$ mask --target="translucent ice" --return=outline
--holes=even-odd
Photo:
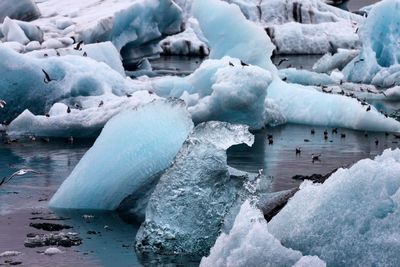
[[[400,256],[398,252],[400,248],[399,234],[400,216],[399,202],[400,198],[400,150],[397,149],[393,151],[387,150],[373,160],[369,159],[361,160],[349,169],[340,169],[322,184],[303,183],[301,189],[271,221],[268,226],[271,233],[281,241],[283,245],[300,251],[306,254],[313,254],[318,256],[330,266],[397,266],[400,261]]]
[[[240,125],[232,125],[220,122],[206,122],[198,125],[186,141],[176,157],[172,166],[163,174],[150,199],[146,212],[146,220],[142,225],[136,237],[136,248],[141,252],[153,252],[163,254],[206,254],[215,241],[224,223],[224,219],[235,205],[237,201],[244,201],[243,197],[252,193],[244,184],[250,183],[251,178],[246,174],[236,175],[236,172],[231,173],[226,162],[227,158],[225,148],[231,145],[241,143],[253,144],[254,138],[248,131],[248,127]]]
[[[347,79],[353,82],[364,83],[372,83],[376,85],[387,87],[391,85],[396,85],[400,84],[399,79],[393,79],[394,75],[398,77],[400,71],[399,69],[400,53],[398,48],[398,44],[400,40],[400,19],[398,15],[400,11],[400,0],[385,0],[375,4],[370,12],[366,21],[359,30],[363,45],[360,55],[350,62],[344,70],[345,75]],[[385,80],[392,80],[390,84]]]
[[[135,110],[125,111],[114,117],[108,122],[92,147],[84,156],[67,179],[62,184],[49,203],[50,207],[57,208],[88,209],[95,209],[112,210],[117,208],[124,198],[132,194],[142,194],[136,191],[147,183],[151,183],[153,176],[168,167],[179,150],[193,126],[190,116],[187,112],[183,102],[179,101],[159,100],[143,106]]]
[[[198,19],[202,32],[209,42],[211,49],[210,58],[215,59],[219,59],[225,56],[228,56],[241,59],[245,63],[259,66],[272,71],[276,69],[270,59],[272,52],[275,48],[263,28],[248,21],[241,12],[237,5],[215,0],[196,0],[193,4],[193,14]]]

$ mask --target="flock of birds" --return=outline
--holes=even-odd
[[[311,159],[312,163],[318,162],[322,160],[321,159],[322,154],[316,154],[312,153],[311,155]],[[273,135],[271,134],[267,134],[267,136],[266,140],[268,141],[268,145],[273,145],[274,143]],[[295,150],[295,155],[299,157],[302,153],[302,148],[300,147],[296,147]],[[323,133],[323,140],[328,141],[329,136],[328,132],[329,131],[325,129]],[[332,135],[339,134],[338,132],[338,128],[332,128],[332,132],[331,130]],[[375,146],[379,146],[379,139],[375,136],[374,141]],[[310,131],[310,134],[313,136],[317,133],[313,127]],[[341,139],[345,139],[346,137],[346,133],[341,132],[343,133],[340,133],[340,137]],[[394,138],[396,139],[400,139],[400,135],[399,134],[395,134],[393,133]],[[369,136],[368,132],[364,132],[364,137],[369,137]],[[385,137],[389,136],[389,132],[385,132]],[[310,139],[304,139],[304,142],[310,142]],[[393,141],[393,143],[398,143],[397,141]]]

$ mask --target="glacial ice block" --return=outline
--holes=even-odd
[[[264,126],[269,119],[268,115],[265,111],[265,98],[267,93],[267,89],[272,80],[272,73],[257,66],[241,66],[239,59],[225,57],[220,60],[206,60],[201,65],[194,73],[184,78],[178,77],[165,77],[156,79],[152,82],[155,92],[159,95],[165,97],[176,97],[184,99],[188,105],[188,109],[192,116],[195,123],[212,120],[216,120],[249,125],[252,128],[258,129]]]
[[[190,116],[187,112],[183,102],[176,100],[159,100],[133,110],[125,111],[112,118],[105,126],[93,146],[84,156],[67,179],[63,183],[49,202],[49,206],[53,208],[88,209],[113,210],[117,208],[124,198],[132,194],[141,194],[137,190],[147,183],[152,183],[151,178],[168,167],[178,152],[193,126]]]
[[[13,19],[16,19],[26,21],[30,21],[39,18],[41,14],[38,8],[33,0],[17,0],[19,1],[11,0],[2,0],[0,3],[0,23],[2,23],[5,18],[5,17],[9,17]]]
[[[42,18],[35,21],[36,25],[47,28],[49,32],[45,34],[45,40],[52,38],[58,39],[64,37],[75,36],[77,41],[84,41],[85,44],[98,42],[111,41],[119,51],[126,45],[130,43],[137,47],[151,41],[159,38],[163,35],[173,34],[180,31],[182,20],[182,13],[178,6],[171,0],[139,0],[135,1],[127,0],[121,0],[117,1],[111,0],[97,1],[99,0],[74,1],[71,5],[71,1],[61,2],[57,0],[48,0],[38,4],[43,14]],[[66,27],[63,31],[59,29]]]
[[[45,114],[55,102],[70,101],[72,106],[79,101],[78,97],[97,96],[107,93],[112,93],[118,95],[124,95],[130,86],[129,81],[105,64],[97,62],[89,58],[78,56],[50,57],[39,59],[26,55],[18,54],[0,43],[0,71],[1,75],[0,84],[0,97],[8,103],[0,114],[0,121],[9,120],[13,119],[26,109],[28,109],[35,114]],[[45,71],[49,77],[47,79]]]
[[[273,100],[280,110],[282,114],[288,121],[286,122],[310,125],[315,125],[335,127],[340,127],[358,130],[375,131],[400,132],[400,123],[392,118],[387,118],[372,106],[370,111],[366,111],[368,107],[360,104],[356,99],[336,94],[326,94],[319,91],[312,87],[307,87],[299,85],[284,83],[276,78],[268,88],[267,97]]]
[[[161,177],[151,197],[146,210],[146,219],[143,223],[136,237],[136,247],[138,251],[143,253],[174,254],[206,254],[215,241],[224,223],[225,218],[237,203],[243,201],[252,193],[246,185],[257,179],[246,174],[239,175],[229,170],[226,162],[227,158],[225,148],[231,145],[241,143],[252,144],[254,139],[247,126],[218,122],[206,122],[198,125],[184,143],[173,164]]]
[[[317,255],[330,266],[398,266],[400,259],[400,242],[399,238],[400,224],[400,176],[400,149],[387,150],[373,160],[365,159],[358,162],[349,169],[339,169],[323,184],[313,184],[309,182],[303,182],[301,188],[281,211],[268,224],[270,232],[286,246],[300,251],[304,254],[310,254]]]
[[[48,113],[49,116],[32,114],[28,109],[23,112],[7,126],[6,130],[8,135],[18,137],[31,135],[39,137],[62,137],[67,138],[71,137],[75,138],[84,137],[97,137],[108,120],[123,110],[129,110],[143,104],[148,103],[157,98],[154,94],[149,94],[148,91],[142,90],[134,93],[131,97],[121,96],[116,96],[112,94],[107,94],[99,96],[86,97],[85,100],[80,102],[86,106],[82,109],[71,107],[63,103],[55,103],[50,109]]]
[[[361,52],[358,57],[351,61],[344,70],[344,74],[349,81],[360,83],[371,83],[380,86],[389,87],[400,84],[400,80],[397,78],[400,74],[399,66],[400,60],[400,53],[398,46],[400,39],[400,19],[399,15],[400,9],[400,0],[385,0],[374,5],[368,16],[367,20],[360,28],[359,32],[362,42],[362,47]],[[385,81],[391,79],[391,84]],[[397,79],[392,79],[395,74]],[[377,78],[375,76],[384,76]]]
[[[260,266],[285,266],[289,267],[295,264],[295,266],[320,267],[325,267],[324,262],[314,256],[311,261],[310,256],[302,257],[301,252],[284,247],[274,236],[269,233],[267,223],[262,213],[257,209],[251,205],[249,201],[245,201],[242,205],[236,218],[232,229],[227,233],[223,233],[219,236],[211,250],[209,256],[205,257],[201,260],[200,267],[218,267],[231,266],[237,267]],[[302,265],[305,261],[309,265]]]
[[[247,20],[237,5],[227,3],[222,1],[212,0],[195,0],[193,4],[193,12],[194,16],[199,22],[202,31],[210,46],[210,59],[219,59],[225,56],[228,56],[240,59],[245,63],[258,66],[274,72],[276,69],[270,58],[275,47],[274,46],[263,28]]]

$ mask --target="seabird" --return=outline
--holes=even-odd
[[[366,131],[364,134],[364,137],[368,137],[368,133]]]
[[[285,78],[282,78],[282,81],[287,81],[287,77],[283,77]]]
[[[300,147],[296,148],[295,152],[296,150],[296,155],[300,155],[301,153],[301,147]]]
[[[44,84],[45,82],[46,84],[52,81],[48,73],[43,69],[42,68],[42,72],[43,72],[45,76],[44,80]]]
[[[242,66],[248,66],[250,65],[246,63],[241,60],[240,62]]]
[[[343,89],[339,92],[337,93],[340,95],[344,95],[345,93]]]
[[[346,138],[346,134],[345,133],[341,133],[341,138]]]
[[[376,137],[375,139],[375,145],[378,146],[379,145],[379,141]]]
[[[371,110],[371,107],[370,104],[366,110],[367,112]]]
[[[311,129],[311,134],[314,135],[315,133],[315,129]]]
[[[59,56],[60,56],[60,54],[56,49],[56,55]]]
[[[126,95],[128,98],[132,96],[132,94],[126,93]]]
[[[332,42],[329,41],[329,47],[330,45],[329,50],[329,52],[332,54],[330,55],[335,55],[338,51],[337,47],[334,46]]]
[[[0,100],[0,108],[4,108],[6,104],[6,101],[1,99]]]
[[[76,45],[77,46],[73,48],[76,50],[81,50],[81,46],[83,43],[83,41],[81,41]]]
[[[67,109],[67,113],[70,113],[71,111],[71,109],[68,105]]]
[[[99,107],[103,106],[104,102],[101,100],[98,106]]]
[[[83,108],[77,103],[75,103],[74,106],[75,108],[79,109]]]
[[[70,136],[67,140],[67,141],[69,144],[73,144],[74,140],[72,136]]]
[[[328,135],[324,135],[324,140],[327,140],[328,139]]]
[[[267,139],[273,139],[273,135],[271,134],[267,134]]]
[[[388,132],[385,132],[385,135],[386,137],[390,135],[389,134]]]
[[[31,173],[40,174],[40,173],[32,169],[21,169],[8,176],[9,177],[4,177],[0,183],[0,186],[8,182],[13,178],[16,176],[20,176],[24,175],[28,173]]]
[[[87,57],[87,53],[85,51],[83,54],[83,57]]]
[[[47,57],[48,57],[48,54],[46,53],[42,56]]]
[[[365,60],[363,59],[358,59],[360,60],[356,60],[354,63],[354,65],[355,65],[360,62],[363,62]]]
[[[332,134],[337,134],[338,133],[337,128],[333,128],[332,130]]]
[[[76,42],[76,40],[74,36],[69,37],[73,40],[73,44],[77,43]]]
[[[229,61],[229,66],[234,66],[234,64],[233,63]]]
[[[304,139],[304,142],[310,142],[310,140],[308,139]]]
[[[45,114],[46,117],[50,117],[50,114],[48,113]]]
[[[269,145],[273,145],[273,139],[268,139],[269,142],[268,143]]]
[[[277,65],[278,66],[280,66],[283,62],[288,61],[290,60],[288,58],[284,58],[282,59],[281,59]]]
[[[328,134],[327,130],[325,128],[324,132],[324,136],[327,136]]]
[[[311,156],[312,159],[313,164],[315,161],[320,161],[320,158],[321,154],[315,155],[317,154],[313,154],[311,155],[312,157]]]
[[[396,134],[393,134],[396,139],[400,139],[400,135]]]

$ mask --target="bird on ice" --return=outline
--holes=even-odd
[[[24,175],[28,173],[31,173],[40,174],[40,173],[32,169],[21,169],[8,176],[9,177],[5,177],[1,180],[0,185],[4,184],[8,182],[16,176],[20,176]]]

